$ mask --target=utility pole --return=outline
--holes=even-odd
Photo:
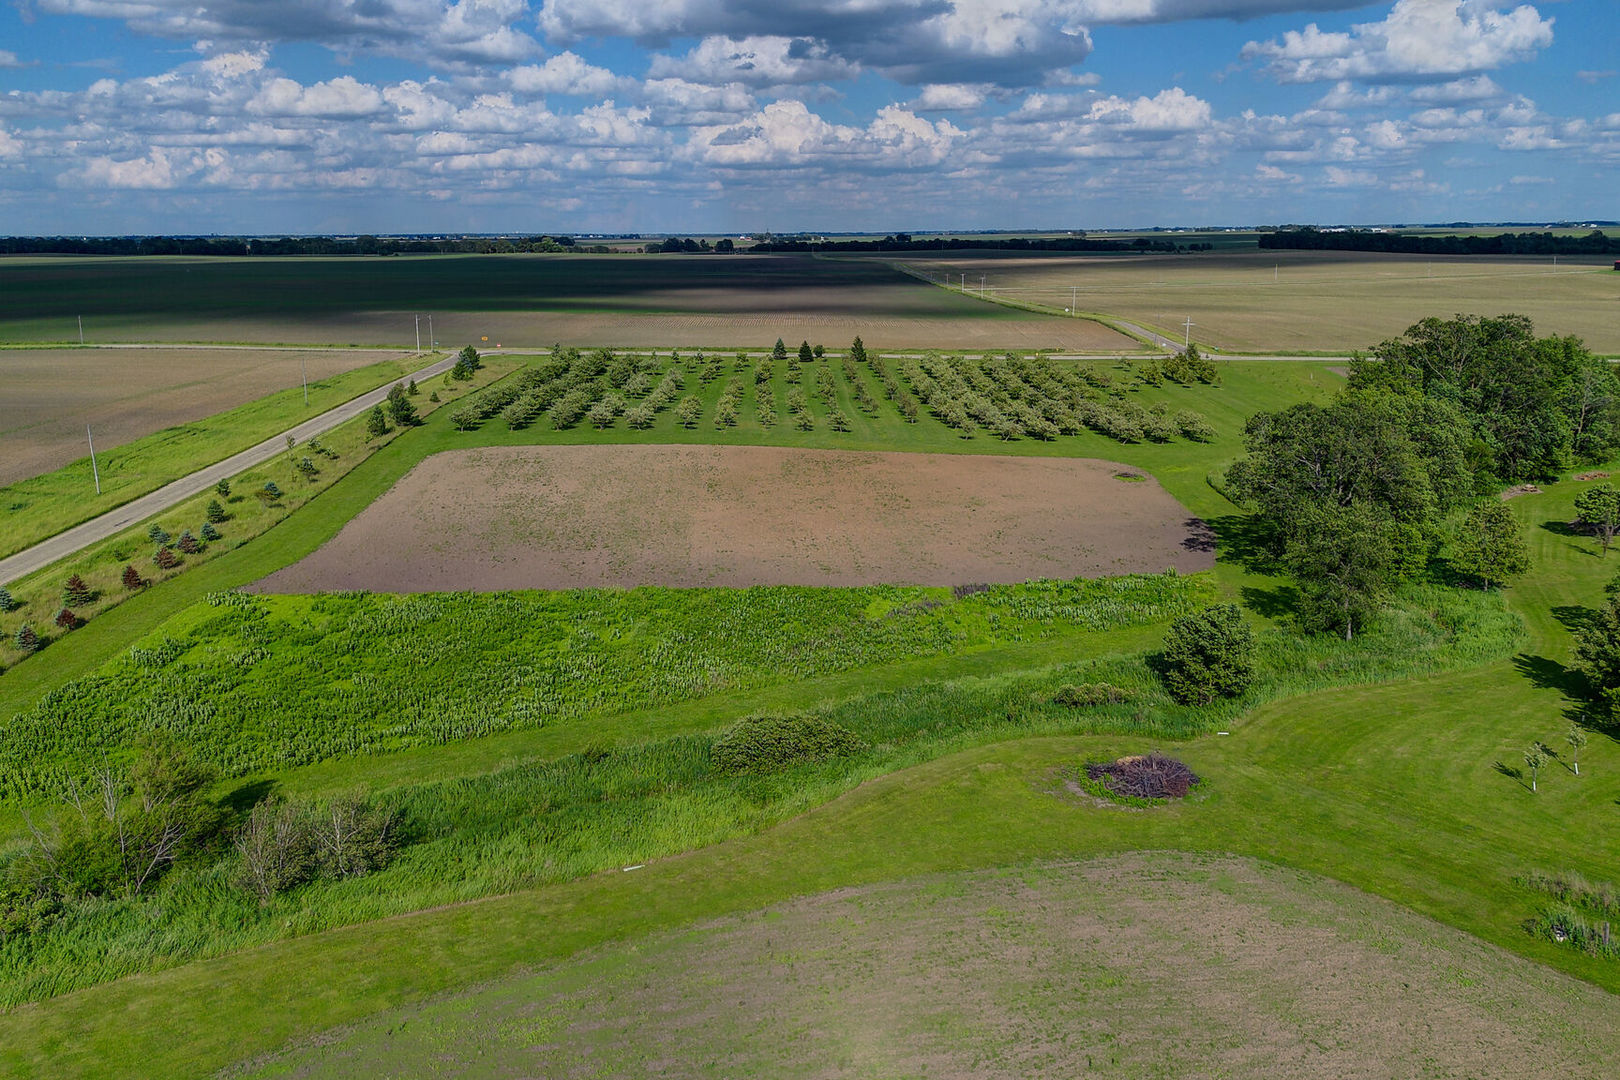
[[[419,356],[421,352],[420,329],[420,314],[415,314],[416,341],[416,351]]]
[[[84,346],[84,336],[82,320],[82,315],[77,317],[78,321],[79,345]]]
[[[430,340],[430,350],[437,351],[437,344],[433,329],[433,315],[428,314],[430,332],[429,336]]]
[[[981,294],[984,294],[986,290],[986,274],[981,274]]]
[[[1185,329],[1184,350],[1190,347],[1190,329],[1195,325],[1188,315],[1186,320]]]
[[[1070,312],[1073,313],[1077,308],[1077,286],[1071,286],[1071,299]]]
[[[306,363],[306,359],[304,355],[300,354],[301,379],[302,381],[305,406],[307,409],[309,402]]]
[[[90,426],[87,423],[87,440],[89,444],[92,461],[93,473],[97,496],[101,495],[101,487],[99,481],[99,471],[96,459],[93,443],[93,439]]]
[[[1278,276],[1279,266],[1276,264],[1274,264],[1274,284],[1278,283]]]
[[[964,294],[966,290],[965,281],[965,271],[961,275],[961,287]]]

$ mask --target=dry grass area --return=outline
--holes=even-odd
[[[1620,1048],[1612,996],[1335,882],[1239,858],[1148,852],[1067,865],[950,875],[842,891],[652,939],[604,948],[575,961],[381,1017],[251,1070],[256,1078],[450,1074],[467,1080],[527,1077],[932,1077],[944,1080],[1076,1076],[1120,1078],[1243,1076],[1246,1080],[1429,1077],[1575,1080],[1609,1075]]]
[[[1093,460],[906,453],[874,453],[746,446],[568,445],[547,447],[503,447],[444,453],[428,458],[312,555],[260,582],[266,592],[360,589],[385,592],[532,589],[649,585],[690,586],[922,584],[944,585],[1209,568],[1215,559],[1197,522],[1155,481],[1125,483],[1113,476],[1122,466]]]
[[[652,311],[580,312],[547,310],[447,311],[436,314],[432,330],[442,349],[454,349],[470,342],[481,348],[548,348],[554,344],[624,348],[744,348],[767,351],[778,337],[796,345],[801,339],[842,350],[858,335],[869,346],[881,348],[1006,349],[1118,354],[1140,351],[1139,343],[1096,323],[993,308],[994,318],[899,313],[861,306],[834,310],[829,301],[846,299],[848,292],[808,288],[764,294],[771,302],[762,308],[758,296],[739,290],[715,297],[710,311]],[[414,346],[414,320],[410,311],[361,311],[335,316],[302,311],[283,320],[257,317],[145,320],[139,327],[109,335],[108,340],[279,342],[318,345],[349,341],[374,346]],[[668,299],[671,304],[705,302],[688,291]],[[421,338],[427,346],[429,327],[424,318]]]
[[[923,272],[966,274],[970,292],[983,283],[994,294],[1065,309],[1073,296],[1079,310],[1117,316],[1179,337],[1185,318],[1192,317],[1194,339],[1228,350],[1323,351],[1363,349],[1398,334],[1424,317],[1460,313],[1494,315],[1512,311],[1532,317],[1540,334],[1578,335],[1596,352],[1620,353],[1620,274],[1611,271],[1612,260],[1561,258],[1556,269],[1549,258],[1487,259],[1370,253],[1259,251],[1186,255],[1100,256],[1007,256],[988,251],[940,259],[906,259],[904,264]]]
[[[301,383],[300,360],[312,382],[383,360],[386,356],[366,350],[290,351],[215,349],[94,349],[0,350],[0,452],[0,484],[7,484],[55,469],[87,455],[85,426],[92,425],[98,451],[110,449],[171,426],[198,420]]]

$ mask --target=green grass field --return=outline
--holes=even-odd
[[[1535,570],[1503,595],[1524,630],[1505,619],[1497,596],[1416,593],[1356,650],[1276,631],[1278,680],[1241,708],[1172,724],[1165,710],[1055,727],[1034,698],[1091,661],[1124,685],[1151,687],[1140,665],[1158,626],[983,644],[982,652],[889,659],[877,668],[834,670],[796,684],[735,686],[711,697],[390,754],[333,760],[267,776],[298,796],[362,785],[413,800],[423,818],[469,823],[430,858],[481,866],[469,896],[517,889],[488,899],[343,926],[403,910],[356,889],[345,917],[277,931],[336,927],[76,991],[0,1014],[0,1068],[20,1076],[204,1074],[340,1024],[406,1017],[389,1011],[540,965],[564,964],[582,951],[835,889],[954,872],[1145,850],[1239,853],[1336,879],[1606,989],[1620,991],[1620,969],[1525,933],[1539,898],[1512,879],[1530,869],[1573,869],[1599,881],[1616,877],[1620,745],[1595,731],[1578,778],[1552,765],[1533,796],[1511,769],[1532,738],[1557,746],[1567,723],[1568,618],[1597,602],[1616,564],[1567,531],[1574,481],[1512,502],[1532,541]],[[1321,364],[1226,364],[1220,387],[1144,388],[1138,394],[1196,408],[1215,424],[1214,443],[1119,444],[1088,433],[1047,442],[963,439],[939,423],[861,417],[851,433],[750,427],[722,428],[508,432],[498,419],[458,433],[443,414],[386,446],[259,540],[108,612],[56,647],[51,666],[30,659],[0,677],[0,717],[28,708],[45,692],[91,672],[210,592],[247,582],[310,551],[426,454],[450,447],[557,441],[679,441],[1102,456],[1152,470],[1191,510],[1230,530],[1237,519],[1207,478],[1238,452],[1241,419],[1254,411],[1328,393],[1341,382]],[[691,764],[706,736],[748,710],[815,707],[866,728],[876,756],[810,771],[768,790],[705,788]],[[1133,813],[1064,796],[1061,778],[1083,758],[1172,746],[1208,781],[1197,800]],[[568,805],[563,791],[580,793],[576,822],[626,799],[598,833],[565,827],[554,852],[533,840],[508,847],[499,812],[480,830],[466,806]],[[173,924],[101,971],[157,968],[209,938],[208,928]],[[1279,600],[1279,584],[1233,560],[1232,548],[1213,574],[1217,587],[1264,613]],[[471,1006],[441,1024],[451,1040],[479,1024]],[[20,813],[0,811],[0,834],[19,836]],[[707,420],[727,378],[703,388]],[[65,972],[88,963],[70,948],[55,960]],[[525,877],[512,856],[547,851]],[[579,772],[579,761],[619,762],[601,775]],[[634,861],[646,867],[567,877]]]

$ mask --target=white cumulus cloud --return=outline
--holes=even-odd
[[[1279,39],[1249,42],[1243,49],[1243,59],[1263,61],[1266,71],[1283,83],[1302,83],[1348,79],[1375,81],[1457,76],[1492,70],[1530,57],[1553,42],[1553,19],[1545,19],[1528,3],[1506,11],[1492,0],[1398,0],[1387,18],[1379,22],[1354,25],[1349,32],[1326,32],[1313,23],[1301,31],[1289,31]]]

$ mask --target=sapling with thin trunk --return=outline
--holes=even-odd
[[[1588,737],[1585,731],[1577,726],[1572,726],[1564,738],[1571,748],[1572,754],[1572,770],[1576,776],[1580,776],[1578,757],[1580,750],[1588,741]]]
[[[1541,743],[1537,742],[1524,752],[1524,762],[1531,772],[1532,788],[1534,794],[1537,790],[1537,781],[1539,770],[1547,763],[1547,754]]]

